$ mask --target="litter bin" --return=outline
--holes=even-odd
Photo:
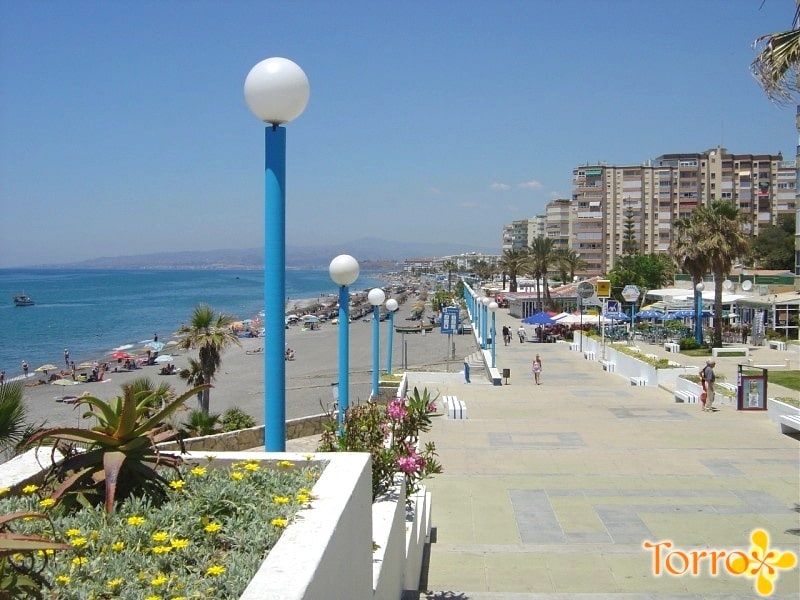
[[[505,368],[503,369],[502,370],[502,377],[506,380],[505,384],[508,385],[508,380],[510,377],[510,368]]]

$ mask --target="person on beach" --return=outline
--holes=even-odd
[[[540,376],[542,368],[542,362],[539,354],[537,353],[532,363],[532,373],[533,373],[536,385],[540,385]]]
[[[154,332],[153,340],[154,342],[158,342],[158,333],[156,332]]]
[[[28,363],[26,361],[22,361],[22,368],[24,377],[26,378],[28,377],[29,367]]]
[[[1,370],[3,371],[0,371],[0,387],[2,387],[4,385],[5,381],[5,370]]]
[[[69,351],[66,347],[64,350],[64,354],[65,366],[69,368],[70,364],[69,355]]]
[[[524,343],[526,339],[526,333],[525,329],[523,325],[520,325],[520,326],[517,331],[520,343]]]
[[[703,389],[706,394],[706,402],[702,410],[706,412],[713,412],[712,406],[715,398],[715,380],[716,378],[714,370],[715,365],[715,361],[709,360],[701,371],[700,374]]]

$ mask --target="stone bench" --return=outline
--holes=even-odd
[[[779,420],[781,427],[781,431],[784,433],[800,433],[800,415],[780,415]]]
[[[679,390],[675,392],[675,401],[679,403],[695,404],[699,403],[699,399],[697,395],[691,392],[684,390]]]
[[[603,370],[604,370],[611,373],[611,372],[615,372],[615,363],[610,361],[605,360],[601,360],[600,363],[602,366]]]
[[[586,350],[588,351],[584,351],[584,358],[587,360],[592,360],[592,361],[596,360],[596,354],[594,351]]]
[[[443,403],[446,410],[447,418],[454,419],[467,419],[467,407],[464,401],[459,400],[456,396],[451,396],[445,395],[443,398]]]
[[[502,385],[502,378],[500,370],[496,368],[492,367],[488,369],[489,371],[490,378],[494,386],[498,386]]]
[[[717,357],[721,355],[740,355],[749,356],[749,349],[746,347],[728,347],[718,348],[714,347],[716,348],[712,348],[712,356]]]
[[[647,378],[643,377],[630,377],[630,382],[632,386],[647,386],[648,380],[647,382]]]
[[[680,352],[680,345],[679,343],[671,342],[667,342],[665,343],[664,344],[664,348],[667,352],[678,353]]]
[[[770,349],[781,350],[785,351],[787,348],[786,342],[777,340],[769,340],[768,345]]]

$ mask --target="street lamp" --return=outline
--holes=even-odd
[[[334,282],[339,285],[338,362],[339,391],[338,420],[341,433],[344,423],[345,414],[349,407],[349,286],[355,282],[360,272],[360,268],[356,259],[349,255],[339,255],[332,260],[329,266],[329,275]]]
[[[488,328],[488,307],[491,302],[492,301],[490,297],[484,297],[481,299],[482,307],[482,327],[481,348],[484,349],[487,347]]]
[[[491,367],[494,368],[496,367],[496,339],[495,314],[498,308],[498,302],[492,301],[488,304],[488,308],[492,315],[491,334],[492,343],[491,348]]]
[[[702,316],[702,306],[703,308],[702,293],[704,290],[704,285],[702,281],[695,285],[696,295],[695,322],[695,336],[697,344],[702,347],[703,345]]]
[[[264,319],[266,343],[264,357],[265,429],[265,451],[285,452],[286,417],[285,382],[285,185],[286,129],[280,126],[298,117],[305,109],[309,96],[309,82],[303,70],[295,63],[285,58],[273,57],[259,62],[249,71],[244,84],[245,100],[252,113],[268,125],[265,129],[265,228],[264,257]]]
[[[373,307],[373,365],[372,388],[372,399],[377,400],[379,391],[379,347],[380,341],[379,330],[380,308],[384,301],[386,296],[383,290],[379,288],[374,288],[368,292],[368,301]]]
[[[395,299],[391,298],[386,301],[386,308],[388,312],[387,360],[386,372],[390,376],[392,372],[392,354],[393,344],[394,322],[394,315],[399,307],[398,303]]]

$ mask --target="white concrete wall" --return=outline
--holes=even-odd
[[[399,567],[405,563],[405,527],[406,505],[405,488],[402,477],[396,477],[396,488],[383,498],[375,502],[372,509],[373,541],[377,546],[373,554],[372,573],[372,582],[375,600],[398,600],[403,590],[404,569]]]

